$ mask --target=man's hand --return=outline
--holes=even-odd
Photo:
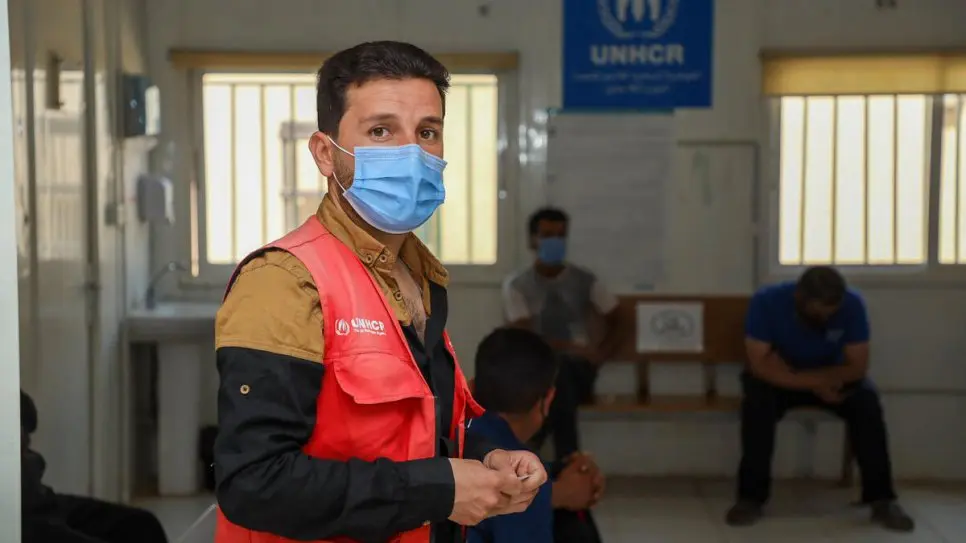
[[[508,504],[500,510],[497,514],[517,513],[526,510],[537,494],[541,486],[547,481],[548,477],[543,464],[536,455],[528,451],[518,451],[496,450],[487,455],[483,462],[485,466],[502,474],[507,474],[518,482],[519,486],[515,494],[504,490],[503,492],[509,495],[510,499]]]
[[[601,366],[606,360],[601,350],[590,346],[582,346],[576,354],[585,359],[593,365],[597,367]]]
[[[594,477],[584,463],[574,461],[567,465],[553,484],[552,491],[552,501],[553,507],[573,511],[580,511],[588,509],[596,502],[595,496],[596,492]]]
[[[581,344],[567,340],[552,340],[548,342],[558,352],[586,359],[593,364],[598,366],[605,361],[601,349],[590,346]]]
[[[843,399],[840,387],[830,385],[826,385],[813,389],[813,392],[819,399],[828,404],[839,404]]]
[[[819,399],[828,404],[838,404],[843,400],[843,396],[841,392],[844,384],[841,380],[833,376],[825,375],[815,375],[819,378],[811,390]]]
[[[453,510],[448,519],[462,526],[474,526],[486,518],[499,514],[510,505],[512,499],[520,494],[523,484],[515,474],[493,470],[474,460],[450,458],[455,484],[455,496]]]

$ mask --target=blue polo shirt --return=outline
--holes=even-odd
[[[533,501],[526,511],[519,513],[492,517],[469,529],[467,543],[553,543],[553,512],[551,498],[551,482],[547,481],[541,488]],[[527,450],[526,446],[518,440],[505,420],[495,413],[487,412],[481,417],[470,422],[466,431],[480,435],[498,447],[507,450]]]
[[[746,336],[770,344],[789,365],[796,369],[812,369],[843,363],[843,348],[848,344],[868,342],[871,335],[864,302],[859,293],[849,289],[840,307],[822,328],[811,327],[800,319],[796,311],[794,295],[797,286],[793,281],[761,288],[752,298],[746,318]]]

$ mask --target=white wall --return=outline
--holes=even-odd
[[[123,105],[118,97],[119,74],[142,74],[146,72],[146,57],[144,53],[144,0],[103,0],[94,4],[97,29],[103,40],[96,42],[99,74],[103,74],[105,85],[98,93],[98,194],[99,273],[101,288],[98,334],[98,356],[93,368],[93,442],[92,463],[94,476],[92,490],[95,495],[118,499],[121,482],[118,451],[119,429],[122,423],[120,390],[122,376],[120,365],[123,361],[121,326],[127,310],[137,304],[143,296],[148,278],[150,229],[137,219],[135,195],[137,178],[148,170],[148,155],[154,139],[138,138],[125,139],[113,136],[122,132],[114,127],[122,121],[118,113]],[[119,204],[120,225],[108,221],[108,213]]]
[[[116,77],[120,68],[133,73],[143,72],[143,0],[92,0],[66,3],[55,0],[11,0],[10,11],[15,31],[11,37],[11,59],[16,72],[13,91],[16,159],[17,214],[20,275],[23,387],[35,398],[41,419],[34,446],[47,458],[48,469],[45,481],[59,491],[113,498],[119,495],[117,432],[120,349],[120,325],[133,288],[143,291],[148,257],[148,230],[135,221],[133,204],[125,205],[121,226],[108,221],[107,209],[130,198],[137,175],[145,170],[147,151],[142,143],[116,140],[113,124],[117,119]],[[62,108],[49,108],[45,96],[45,72],[49,53],[63,58]],[[85,286],[89,279],[99,286],[94,316],[89,320]],[[86,83],[67,83],[87,70]],[[32,93],[33,112],[27,108]],[[36,188],[35,201],[28,196]]]
[[[521,60],[518,103],[523,152],[511,205],[515,210],[518,266],[528,260],[522,243],[525,216],[545,200],[545,154],[533,142],[544,135],[543,112],[560,104],[561,2],[553,0],[492,1],[489,17],[478,16],[478,2],[445,0],[277,0],[269,11],[260,0],[169,0],[148,3],[150,71],[162,85],[164,127],[184,156],[188,156],[185,75],[171,69],[165,56],[171,47],[254,50],[333,51],[367,39],[406,39],[433,51],[519,51]],[[707,110],[679,111],[676,127],[679,140],[752,140],[767,144],[765,112],[759,92],[759,51],[764,48],[841,49],[949,47],[966,45],[961,21],[966,20],[966,4],[957,0],[916,0],[879,13],[871,0],[719,0],[716,14],[714,107]],[[951,394],[933,395],[885,392],[884,396],[890,427],[896,472],[903,477],[966,478],[966,433],[960,432],[966,415],[966,373],[956,355],[966,349],[966,336],[958,332],[966,316],[966,291],[905,283],[866,289],[875,335],[873,372],[884,390],[942,388]],[[585,425],[587,444],[610,471],[630,473],[731,475],[738,455],[736,424],[679,422],[596,422]],[[670,204],[668,279],[661,289],[680,292],[749,292],[755,285],[755,247],[749,238],[750,204],[736,201],[731,214],[721,213],[713,225],[690,200],[681,197]],[[465,360],[472,355],[476,341],[500,321],[499,286],[495,284],[453,285],[450,329]],[[816,445],[818,473],[834,475],[841,429],[835,424],[822,425]],[[154,263],[184,257],[187,238],[178,227],[157,236]],[[793,427],[789,424],[775,463],[779,474],[793,475],[799,462]],[[684,368],[655,375],[660,390],[680,390],[696,383],[696,371]],[[734,247],[739,265],[717,266],[706,260],[704,248],[712,245]],[[605,390],[622,386],[622,368],[613,368],[602,379]],[[188,180],[189,164],[181,160],[177,178]],[[735,190],[751,192],[751,181]]]
[[[13,257],[17,256],[16,197],[16,185],[12,183],[4,186],[0,195],[0,216],[5,217],[0,233],[0,253],[4,258],[3,268],[0,272],[0,305],[3,309],[0,331],[3,335],[0,344],[4,346],[2,356],[3,387],[0,393],[3,403],[0,407],[0,456],[3,460],[0,471],[0,525],[4,526],[8,538],[20,541],[21,481],[20,458],[18,454],[20,447],[20,435],[17,431],[16,424],[20,412],[15,386],[19,379],[19,336],[17,264]],[[14,155],[11,87],[9,83],[11,68],[9,61],[9,21],[6,0],[0,2],[0,77],[7,79],[0,86],[0,178],[11,179],[14,173]]]

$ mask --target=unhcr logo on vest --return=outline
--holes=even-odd
[[[347,336],[351,332],[368,334],[382,336],[386,336],[386,329],[385,325],[382,321],[358,317],[354,317],[349,322],[344,319],[337,319],[335,327],[335,332],[337,336]]]
[[[599,44],[590,46],[590,57],[595,66],[626,65],[683,65],[685,61],[685,49],[683,45],[672,43],[639,43],[646,40],[656,40],[665,34],[673,25],[677,17],[679,0],[597,0],[598,12],[602,25],[617,38],[623,40],[632,40],[638,43],[616,44]]]
[[[350,332],[350,328],[348,322],[344,319],[337,319],[336,324],[335,331],[337,336],[347,336]]]

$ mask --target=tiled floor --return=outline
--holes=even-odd
[[[904,489],[902,503],[917,520],[918,528],[913,534],[890,534],[868,523],[868,510],[850,505],[856,493],[833,488],[827,483],[777,483],[767,517],[753,528],[733,529],[724,525],[722,517],[731,500],[732,484],[725,482],[698,482],[621,479],[610,481],[607,496],[595,512],[605,543],[735,543],[822,542],[875,543],[906,542],[927,543],[961,543],[966,541],[966,488],[948,489],[915,487]],[[211,497],[152,500],[140,503],[156,512],[168,530],[172,543],[211,543],[214,521],[210,514],[183,542],[176,539],[211,503]]]

